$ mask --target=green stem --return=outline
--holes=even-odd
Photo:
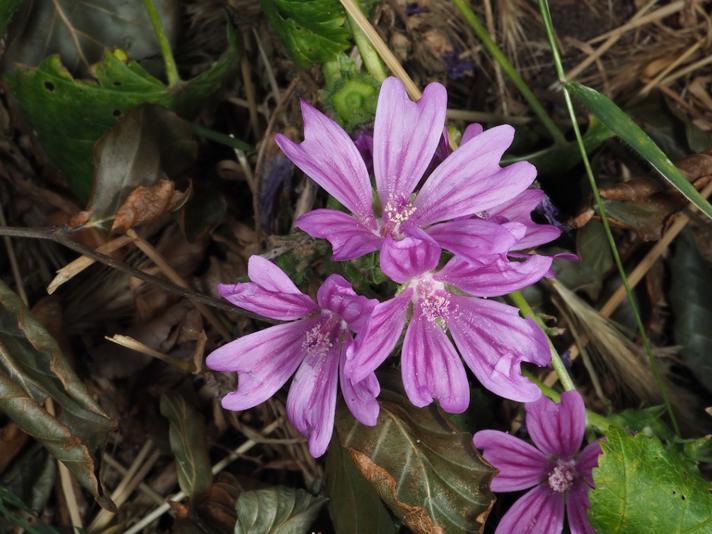
[[[545,384],[531,372],[524,370],[521,373],[538,386],[544,395],[556,402],[560,402],[560,393]],[[599,430],[600,432],[605,433],[609,427],[610,423],[607,418],[591,410],[586,409],[587,424]]]
[[[502,51],[493,40],[484,25],[465,0],[453,0],[454,4],[460,11],[488,52],[501,67],[505,73],[520,92],[542,124],[547,130],[556,144],[566,144],[566,138],[562,132],[549,116],[543,106]]]
[[[155,34],[158,41],[161,52],[165,65],[167,80],[170,87],[174,86],[181,81],[169,41],[166,34],[159,14],[154,4],[153,0],[144,0],[144,4],[151,22]]]
[[[680,435],[679,427],[669,399],[669,394],[656,360],[652,351],[652,346],[645,330],[637,303],[631,290],[625,270],[613,236],[607,216],[584,144],[582,135],[578,125],[571,97],[566,85],[566,78],[555,37],[555,32],[552,21],[547,0],[538,0],[550,45],[558,78],[563,87],[565,100],[588,179],[594,198],[617,269],[622,280],[633,315],[643,343],[644,349],[667,411],[676,434]]]
[[[547,339],[551,353],[552,366],[559,377],[561,383],[566,391],[571,391],[576,389],[575,385],[568,372],[558,352],[547,335]],[[546,333],[547,328],[543,321],[534,311],[519,290],[508,295],[511,300],[520,310],[524,317],[532,318],[542,329]]]
[[[359,27],[349,14],[349,25],[356,44],[366,69],[378,82],[382,82],[387,78],[387,73],[383,64],[378,54],[371,44],[364,32]]]

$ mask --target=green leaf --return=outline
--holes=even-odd
[[[688,229],[678,237],[671,263],[671,280],[669,298],[673,316],[673,331],[675,342],[682,346],[681,355],[698,380],[710,391],[712,391],[712,271],[698,251],[694,236]]]
[[[609,421],[613,424],[632,432],[641,433],[648,436],[655,436],[666,441],[673,439],[675,435],[666,424],[663,419],[665,412],[665,406],[655,406],[643,409],[628,409],[608,416]]]
[[[174,391],[165,393],[161,396],[160,407],[161,414],[169,420],[169,440],[172,451],[176,459],[179,486],[184,493],[189,496],[198,494],[208,489],[212,481],[212,472],[205,437],[206,433],[204,419],[180,393]]]
[[[333,439],[327,452],[326,467],[326,493],[329,498],[328,508],[336,534],[395,534],[398,530],[386,508],[371,484],[367,481],[356,467],[352,459],[340,445],[337,439]]]
[[[315,63],[324,63],[333,59],[338,53],[347,49],[350,44],[350,34],[345,28],[346,14],[338,0],[261,0],[261,4],[271,26],[297,65],[305,69]]]
[[[97,465],[90,452],[103,444],[109,431],[114,427],[114,423],[101,409],[88,392],[65,358],[56,342],[44,328],[31,314],[19,298],[4,283],[0,282],[0,411],[5,412],[23,431],[37,439],[58,459],[62,461],[75,476],[80,484],[90,491],[101,505],[110,509],[114,506],[104,494],[96,474]],[[55,418],[45,410],[44,403],[51,398],[59,415]]]
[[[191,127],[174,113],[159,106],[144,104],[131,110],[96,143],[94,151],[94,176],[92,192],[87,208],[92,212],[91,220],[107,224],[132,190],[138,186],[151,186],[165,175],[176,179],[197,157],[198,145],[193,138]]]
[[[655,143],[636,123],[611,100],[596,90],[575,82],[569,82],[566,87],[580,99],[591,112],[619,137],[628,144],[644,159],[652,166],[672,185],[684,196],[710,218],[712,218],[712,205],[700,195],[700,194],[684,175]]]
[[[495,470],[487,465],[473,446],[471,433],[458,431],[434,405],[420,410],[413,407],[402,392],[398,378],[389,373],[381,375],[380,413],[376,427],[367,427],[357,422],[342,405],[337,412],[336,427],[338,439],[363,475],[373,486],[395,515],[413,531],[419,533],[445,532],[452,533],[479,532],[487,517],[494,498],[488,487]]]
[[[192,79],[170,87],[151,75],[136,62],[127,60],[125,53],[119,50],[105,52],[103,59],[93,70],[96,80],[75,80],[63,65],[58,55],[49,56],[37,68],[19,67],[5,76],[9,88],[36,134],[50,161],[64,173],[74,193],[84,202],[89,198],[92,181],[92,153],[95,142],[118,122],[119,118],[132,108],[144,103],[153,103],[175,111],[182,116],[190,117],[197,112],[205,98],[217,90],[234,64],[237,54],[234,33],[229,29],[229,48],[212,68]]]
[[[709,483],[703,479],[694,463],[674,448],[666,450],[659,439],[641,434],[632,436],[617,427],[611,427],[602,445],[603,453],[599,458],[598,468],[593,471],[595,487],[589,494],[591,505],[589,517],[594,528],[608,534],[626,533],[633,534],[666,533],[664,534],[710,532],[712,528],[712,496],[709,492]]]
[[[24,0],[0,0],[0,38],[4,37],[6,29],[16,10],[23,4]]]
[[[323,497],[314,496],[301,489],[278,486],[270,488],[245,492],[241,494],[236,503],[237,519],[234,530],[234,534],[304,534],[317,517],[321,508],[327,499]]]

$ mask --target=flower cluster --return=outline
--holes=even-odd
[[[400,365],[405,392],[414,406],[423,407],[435,401],[448,413],[462,413],[471,402],[466,366],[483,387],[504,398],[527,403],[527,425],[539,450],[507,434],[490,430],[477,433],[474,443],[500,472],[491,484],[494,491],[513,491],[535,486],[507,514],[497,532],[561,532],[566,505],[572,532],[591,532],[585,517],[587,493],[597,449],[591,445],[576,457],[583,435],[583,401],[575,394],[564,394],[561,408],[542,397],[539,388],[522,376],[520,365],[525,362],[547,367],[551,357],[546,336],[531,319],[521,318],[517,309],[491,299],[531,285],[550,273],[552,257],[531,253],[532,248],[556,239],[561,231],[554,225],[534,223],[530,213],[546,199],[540,190],[529,188],[537,175],[534,166],[523,161],[502,167],[499,160],[513,141],[514,129],[505,125],[484,131],[480,124],[467,127],[459,147],[452,151],[445,128],[446,94],[444,86],[430,83],[419,102],[410,101],[400,80],[388,78],[381,87],[372,139],[360,139],[360,150],[345,131],[325,115],[303,101],[304,141],[298,144],[279,134],[274,138],[286,156],[346,209],[315,209],[296,220],[296,226],[313,237],[329,240],[335,261],[347,261],[378,251],[381,271],[400,286],[395,295],[381,302],[359,296],[343,276],[329,275],[313,299],[300,291],[279,267],[256,255],[248,261],[249,282],[219,286],[219,293],[236,306],[283,323],[240,338],[217,349],[206,360],[212,370],[238,372],[238,390],[223,397],[222,406],[233,411],[251,408],[272,397],[294,374],[287,398],[288,419],[308,439],[310,452],[315,458],[325,453],[332,435],[338,390],[354,417],[365,425],[375,425],[379,415],[377,368],[393,353],[402,337]]]

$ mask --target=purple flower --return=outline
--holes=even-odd
[[[445,87],[435,82],[428,85],[418,103],[409,99],[401,82],[391,76],[381,86],[374,128],[373,163],[378,198],[375,204],[367,167],[353,141],[336,123],[306,103],[302,102],[305,141],[298,145],[281,134],[274,138],[287,157],[349,210],[353,215],[330,209],[318,209],[305,214],[297,220],[296,225],[312,236],[329,240],[333,248],[335,260],[349,260],[377,250],[381,251],[381,270],[390,277],[408,257],[401,242],[436,244],[458,255],[477,262],[482,256],[508,252],[505,243],[511,243],[512,229],[489,221],[457,219],[483,212],[509,201],[524,191],[534,180],[537,170],[528,162],[518,162],[504,168],[498,166],[502,155],[512,142],[514,131],[511,126],[503,125],[483,132],[462,144],[430,174],[418,191],[414,194],[443,137],[447,99]]]
[[[460,356],[485,388],[503,397],[522,402],[537,400],[542,395],[537,387],[521,375],[520,364],[524,361],[542,366],[550,364],[550,352],[546,336],[531,319],[522,319],[514,307],[477,297],[491,297],[505,294],[535,282],[546,274],[553,258],[534,255],[521,262],[509,261],[504,255],[483,263],[468,262],[458,257],[451,258],[441,270],[435,272],[440,256],[440,249],[433,239],[423,232],[424,236],[419,240],[407,237],[397,242],[398,256],[409,258],[399,263],[388,257],[390,249],[381,252],[394,266],[391,278],[403,285],[400,293],[392,299],[376,305],[366,326],[349,351],[345,369],[347,375],[357,382],[368,376],[382,363],[395,347],[407,321],[408,311],[412,305],[412,316],[404,337],[401,359],[402,378],[407,395],[414,405],[422,407],[437,399],[443,409],[454,414],[465,410],[469,403],[469,390],[467,378]]]
[[[208,356],[206,363],[213,370],[239,373],[238,389],[222,398],[222,407],[231,410],[243,410],[254,407],[270,398],[296,373],[288,393],[287,410],[290,421],[308,439],[311,454],[317,458],[325,452],[332,435],[338,382],[347,405],[354,416],[365,425],[374,426],[380,411],[376,398],[380,391],[377,379],[372,373],[356,383],[343,374],[346,351],[353,341],[353,334],[362,330],[377,301],[357,295],[345,279],[337,275],[330,275],[318,290],[316,302],[299,290],[281,269],[260,256],[251,256],[247,272],[251,282],[219,286],[219,293],[232,304],[271,319],[291,322],[274,326],[240,338],[217,349]]]
[[[537,448],[517,438],[500,431],[484,430],[476,433],[473,440],[476,447],[483,450],[484,458],[499,471],[490,484],[494,492],[510,492],[533,488],[516,501],[502,518],[496,530],[496,534],[523,533],[557,534],[562,532],[565,512],[568,517],[569,528],[572,534],[595,534],[587,518],[587,510],[590,505],[588,497],[589,488],[594,488],[592,469],[596,466],[601,449],[598,442],[591,443],[579,452],[584,435],[586,414],[583,399],[575,390],[561,394],[561,404],[556,404],[545,397],[526,405],[526,427]]]

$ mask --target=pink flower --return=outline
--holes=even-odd
[[[587,511],[589,507],[588,490],[594,487],[592,469],[596,466],[601,449],[598,442],[591,443],[579,452],[584,435],[586,414],[583,399],[575,390],[561,394],[561,404],[556,404],[545,397],[526,405],[526,427],[536,447],[501,431],[485,430],[475,433],[474,445],[483,451],[484,458],[499,471],[492,481],[491,489],[496,492],[510,492],[533,488],[518,499],[502,518],[496,530],[496,534],[522,533],[555,534],[562,532],[565,512],[568,517],[568,525],[572,534],[595,534],[587,518]]]
[[[287,411],[290,421],[309,441],[310,452],[315,457],[321,456],[327,449],[333,430],[338,382],[347,405],[356,419],[368,426],[374,426],[380,410],[376,398],[381,390],[373,372],[357,383],[343,375],[346,351],[353,341],[353,334],[362,330],[371,311],[377,302],[356,294],[349,283],[342,276],[332,275],[318,289],[316,302],[299,290],[281,269],[260,256],[251,256],[247,272],[251,282],[219,286],[219,293],[234,305],[269,318],[288,322],[237,339],[217,349],[207,357],[207,366],[215,371],[237,372],[239,376],[238,389],[222,398],[222,407],[231,410],[243,410],[251,408],[269,399],[295,374],[287,397]]]
[[[457,256],[436,272],[441,248],[423,231],[420,240],[407,237],[397,242],[398,256],[408,258],[400,262],[393,261],[392,278],[402,284],[402,290],[395,298],[376,305],[367,324],[349,351],[345,369],[347,375],[357,382],[369,375],[383,362],[395,347],[407,322],[408,309],[412,307],[412,316],[404,337],[401,358],[402,378],[407,395],[414,405],[422,407],[437,399],[444,410],[453,413],[463,412],[469,404],[469,386],[461,357],[485,388],[505,398],[524,402],[536,400],[541,396],[540,389],[521,375],[520,364],[524,361],[542,366],[550,364],[550,352],[546,336],[531,319],[521,319],[516,308],[481,298],[502,295],[538,281],[549,269],[552,258],[534,255],[521,262],[508,261],[505,256],[485,263],[468,262]],[[388,258],[389,249],[381,253]]]
[[[484,256],[506,253],[516,241],[513,235],[521,226],[516,223],[502,225],[479,219],[456,220],[494,208],[516,197],[532,183],[537,170],[528,162],[518,162],[504,168],[498,166],[502,155],[512,142],[514,129],[506,125],[487,130],[467,141],[435,168],[415,194],[417,188],[443,136],[447,99],[445,87],[437,83],[429,84],[417,104],[409,99],[401,82],[395,78],[388,78],[381,87],[375,122],[373,145],[373,166],[378,197],[375,211],[373,194],[366,164],[350,137],[333,121],[302,101],[305,140],[299,145],[280,134],[274,138],[287,157],[350,211],[352,215],[330,209],[317,209],[298,218],[297,226],[312,236],[329,240],[336,260],[349,260],[380,249],[381,270],[390,277],[408,257],[400,243],[405,240],[416,242],[428,241],[475,262]]]

